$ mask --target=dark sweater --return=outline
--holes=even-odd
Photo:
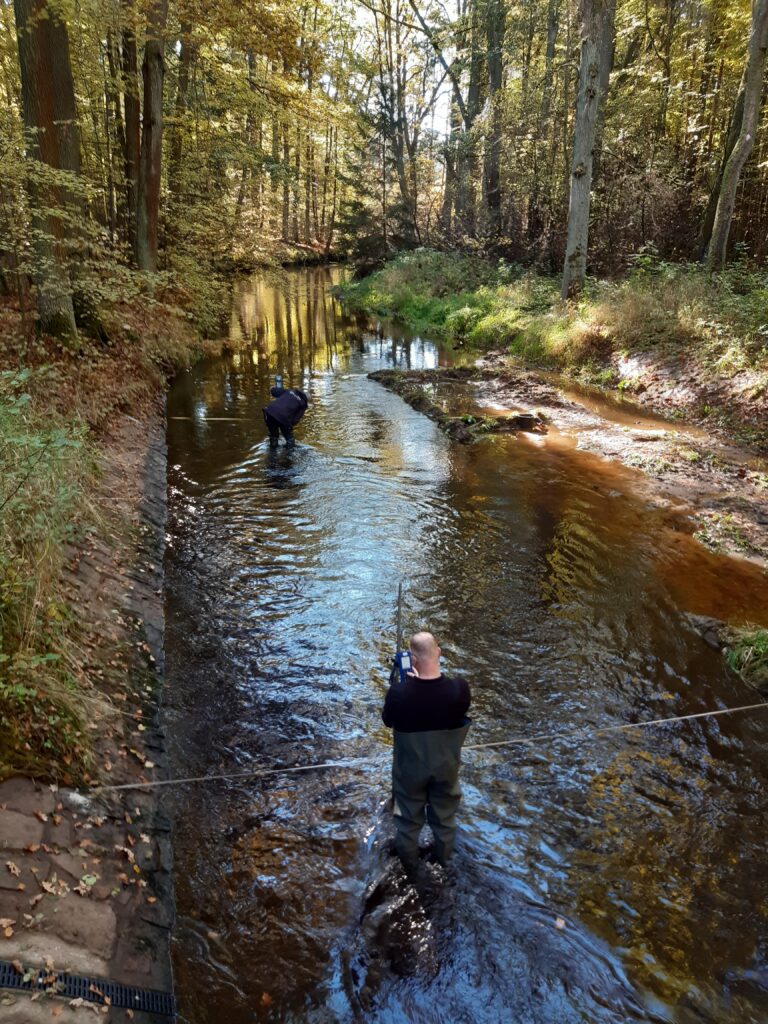
[[[276,398],[266,406],[265,412],[279,424],[288,427],[296,426],[303,416],[308,406],[308,398],[305,392],[299,389],[285,389],[271,388],[271,394]]]
[[[404,682],[397,681],[390,686],[386,696],[382,717],[385,725],[399,732],[417,732],[460,728],[464,723],[471,700],[469,684],[463,679],[447,677],[441,674],[438,678],[428,679],[407,676]]]

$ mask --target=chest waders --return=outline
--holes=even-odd
[[[460,728],[407,733],[394,730],[393,779],[394,816],[396,827],[396,850],[406,869],[415,867],[419,854],[419,835],[424,824],[428,823],[434,835],[434,854],[443,866],[453,853],[456,830],[456,815],[461,797],[459,778],[461,752],[470,724],[468,720]]]

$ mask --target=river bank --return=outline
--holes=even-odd
[[[649,257],[639,259],[632,275],[617,281],[590,281],[585,295],[577,304],[560,301],[557,280],[518,267],[455,254],[419,250],[402,256],[361,281],[344,283],[338,291],[350,309],[396,318],[414,330],[447,340],[464,362],[478,358],[502,372],[522,368],[557,372],[583,384],[596,385],[618,397],[628,397],[665,417],[697,424],[724,441],[742,444],[768,454],[768,361],[764,318],[768,279],[763,271],[738,264],[720,274],[710,274],[697,265],[663,263]]]
[[[479,359],[476,367],[421,371],[378,371],[371,377],[402,396],[411,406],[431,416],[456,440],[468,442],[491,433],[518,431],[520,439],[539,444],[579,448],[632,469],[637,490],[656,506],[678,511],[682,526],[713,550],[748,559],[764,566],[768,563],[768,515],[765,510],[766,466],[758,457],[700,428],[653,417],[633,402],[609,403],[596,392],[544,378],[533,372],[513,368],[492,358]],[[530,414],[530,422],[519,422],[522,414]]]
[[[102,981],[171,994],[170,928],[174,913],[170,820],[158,791],[111,791],[99,787],[135,783],[164,774],[166,759],[161,711],[164,649],[163,560],[167,498],[164,395],[166,374],[193,357],[199,343],[180,310],[137,303],[113,309],[109,344],[82,336],[75,348],[44,338],[26,342],[18,313],[4,306],[0,336],[0,452],[3,460],[4,494],[0,516],[1,589],[0,708],[3,730],[0,751],[0,959],[8,964],[11,983],[42,973],[45,983],[40,993],[0,988],[3,1020],[23,1022],[87,1013],[88,1003],[114,1006],[105,1019],[126,1020],[124,1005],[140,1020],[164,1020],[139,1013],[132,994],[102,987]],[[94,987],[73,991],[62,979],[66,972],[92,979]]]
[[[59,997],[61,975],[69,973],[95,980],[84,1000],[105,1006],[100,980],[171,994],[170,931],[173,914],[172,862],[169,819],[157,790],[108,791],[93,787],[141,782],[165,774],[165,742],[161,714],[164,652],[163,571],[166,507],[166,453],[163,409],[156,408],[139,417],[125,415],[117,419],[101,446],[103,471],[98,495],[110,509],[112,519],[105,532],[69,549],[62,574],[64,592],[81,625],[82,669],[92,683],[88,693],[90,746],[89,769],[77,788],[49,781],[44,774],[14,775],[0,783],[0,843],[3,861],[0,888],[0,916],[4,922],[0,956],[31,976],[44,967],[46,985],[36,996],[4,989],[0,994],[4,1020],[20,1023],[57,1017],[66,1005]],[[135,1020],[156,1021],[168,1018],[135,1012]],[[125,1011],[114,1009],[105,1019],[125,1019]],[[85,1015],[82,997],[68,1005]],[[111,994],[113,1004],[119,1006],[120,994]]]

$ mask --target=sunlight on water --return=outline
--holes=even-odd
[[[213,784],[176,793],[175,849],[180,924],[176,935],[176,973],[184,1017],[193,1022],[309,1021],[640,1022],[743,1024],[768,1020],[768,934],[764,840],[768,804],[765,718],[736,717],[589,739],[590,728],[755,701],[755,696],[702,640],[688,613],[768,620],[765,578],[749,567],[708,553],[632,493],[632,474],[582,452],[500,436],[469,446],[452,445],[433,423],[365,377],[374,368],[446,366],[451,355],[426,340],[349,317],[328,291],[339,271],[308,270],[258,275],[235,288],[228,353],[179,376],[168,401],[172,523],[167,563],[168,713],[174,772],[183,776],[383,754],[368,767]],[[394,594],[400,577],[407,579],[406,628],[430,627],[439,635],[450,668],[467,674],[474,686],[472,742],[580,728],[585,739],[466,754],[462,839],[453,880],[418,893],[402,883],[387,857],[388,734],[378,718],[393,644]],[[261,411],[275,372],[308,390],[311,403],[294,452],[268,452]]]

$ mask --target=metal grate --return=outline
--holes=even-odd
[[[129,986],[106,980],[43,970],[23,969],[21,974],[11,962],[0,960],[0,987],[29,991],[46,991],[71,999],[79,998],[103,1006],[108,998],[111,1006],[148,1012],[170,1017],[175,1016],[175,1002],[173,994]]]

